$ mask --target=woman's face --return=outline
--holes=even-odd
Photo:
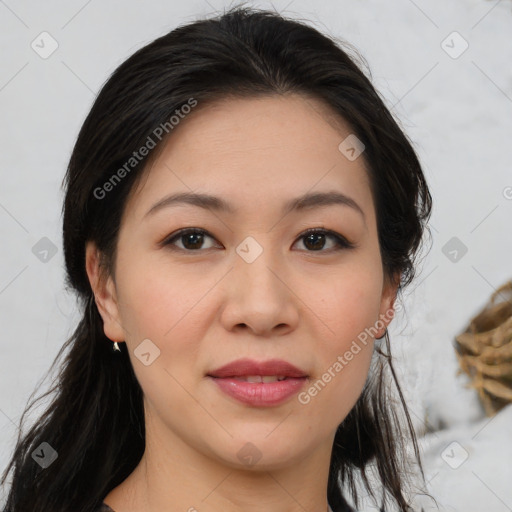
[[[180,446],[234,467],[256,463],[255,468],[285,467],[316,453],[330,454],[334,433],[359,398],[369,370],[374,338],[382,336],[389,319],[397,286],[385,285],[377,235],[376,217],[363,157],[356,158],[341,142],[352,133],[348,127],[334,123],[324,105],[314,100],[296,95],[223,101],[201,109],[201,104],[175,128],[164,149],[128,201],[119,233],[115,276],[95,292],[107,335],[111,340],[126,341],[134,370],[145,395],[147,440],[156,439],[170,450]],[[242,358],[258,363],[279,359],[297,367],[307,378],[290,377],[279,383],[241,382],[234,371],[224,373],[224,378],[210,376],[216,369]],[[217,199],[209,201],[172,202],[156,207],[163,199],[176,194],[206,194]],[[346,201],[314,200],[294,203],[304,196],[335,193],[348,197]],[[89,245],[87,255],[89,278],[94,282],[94,253]],[[267,374],[244,365],[238,367],[239,374]],[[184,228],[202,230],[204,234],[177,234]],[[269,370],[274,375],[288,373],[283,367]],[[333,232],[323,236],[321,228]],[[344,246],[343,238],[355,246]]]

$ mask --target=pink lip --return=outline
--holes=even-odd
[[[241,359],[228,364],[212,372],[208,375],[219,387],[225,393],[243,403],[254,406],[271,406],[280,404],[298,392],[303,386],[307,379],[306,373],[286,361],[274,359],[260,363],[249,359]],[[268,376],[286,376],[286,380],[267,383],[255,383],[240,381],[235,377],[251,376],[255,375]]]
[[[250,405],[263,407],[277,405],[294,395],[301,389],[307,379],[306,377],[298,378],[287,378],[286,380],[269,383],[252,383],[240,381],[233,378],[218,378],[210,377],[219,387],[225,393],[243,403]]]
[[[307,377],[307,374],[303,371],[284,360],[275,359],[259,362],[246,358],[233,361],[207,374],[210,376],[219,378],[248,376],[252,375],[271,376],[283,376],[296,378]]]

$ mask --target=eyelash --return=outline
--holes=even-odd
[[[317,228],[311,228],[300,234],[298,239],[304,238],[311,234],[322,234],[327,235],[335,240],[337,247],[331,249],[325,250],[322,249],[317,251],[311,250],[307,250],[306,252],[314,253],[319,252],[319,253],[324,252],[330,253],[331,252],[356,248],[356,244],[348,241],[347,239],[335,232],[321,227]],[[187,234],[196,234],[205,235],[214,239],[214,237],[204,230],[199,228],[184,228],[172,234],[161,243],[162,246],[166,246],[174,250],[191,253],[198,252],[202,252],[202,249],[193,250],[183,249],[179,247],[173,246],[174,241]]]

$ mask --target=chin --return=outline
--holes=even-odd
[[[212,448],[221,459],[229,466],[235,469],[246,469],[252,471],[261,471],[276,470],[288,467],[303,459],[308,448],[304,443],[304,436],[293,439],[285,430],[277,434],[278,429],[269,435],[272,429],[265,431],[250,429],[243,435],[238,432],[236,436],[228,441],[229,447],[225,446],[226,451],[218,452],[221,445],[217,443]],[[277,425],[274,421],[273,428],[275,429]]]

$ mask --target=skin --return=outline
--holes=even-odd
[[[306,405],[299,402],[296,395],[276,407],[254,407],[240,403],[221,392],[205,374],[233,360],[246,356],[260,361],[272,358],[283,358],[307,372],[310,384],[316,382],[350,347],[359,334],[383,318],[377,337],[383,336],[397,291],[397,282],[385,279],[377,236],[376,215],[363,157],[350,162],[337,147],[352,131],[319,101],[296,95],[222,101],[196,109],[181,122],[130,197],[121,223],[114,275],[101,279],[98,253],[92,241],[87,244],[86,267],[108,339],[127,343],[133,367],[144,393],[147,450],[134,472],[104,499],[117,512],[240,512],[324,512],[327,508],[327,479],[335,430],[356,403],[368,374],[373,348],[373,337]],[[188,205],[171,206],[145,217],[146,212],[168,193],[192,191],[213,194],[230,202],[238,211],[234,214]],[[281,214],[282,203],[308,192],[336,190],[350,196],[364,212],[340,204]],[[336,241],[329,236],[317,247],[302,235],[307,228],[329,228],[357,245],[353,248],[336,250]],[[211,234],[195,245],[179,236],[171,247],[158,243],[186,227],[202,228]],[[133,353],[143,339],[149,339],[160,349],[160,356],[146,367]],[[247,236],[252,236],[264,251],[249,264],[235,250]],[[240,460],[236,454],[249,441],[262,457],[252,466]]]

